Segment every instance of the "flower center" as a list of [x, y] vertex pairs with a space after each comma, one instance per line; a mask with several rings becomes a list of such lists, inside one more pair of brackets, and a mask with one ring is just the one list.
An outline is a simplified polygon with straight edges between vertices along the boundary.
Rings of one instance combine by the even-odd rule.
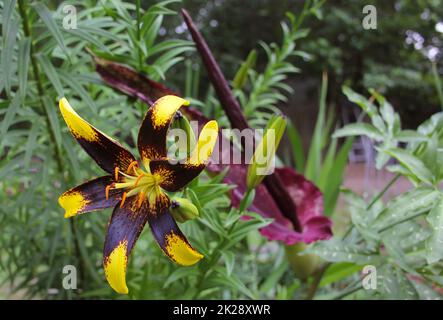
[[122, 172], [117, 166], [114, 172], [115, 177], [115, 182], [107, 186], [105, 190], [106, 195], [106, 199], [108, 199], [110, 190], [120, 189], [124, 189], [120, 205], [120, 209], [123, 206], [127, 197], [138, 196], [137, 205], [139, 208], [146, 197], [149, 203], [155, 203], [156, 198], [163, 193], [160, 184], [162, 180], [162, 177], [156, 174], [151, 174], [148, 163], [144, 165], [144, 170], [138, 167], [138, 161], [133, 161], [127, 168], [126, 172]]

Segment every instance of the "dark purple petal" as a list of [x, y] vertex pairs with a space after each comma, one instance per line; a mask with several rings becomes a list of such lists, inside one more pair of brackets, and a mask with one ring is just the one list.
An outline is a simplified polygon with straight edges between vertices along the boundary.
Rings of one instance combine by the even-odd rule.
[[155, 101], [163, 96], [171, 94], [175, 96], [174, 92], [163, 85], [150, 79], [143, 74], [127, 66], [106, 60], [102, 58], [92, 55], [96, 64], [96, 70], [104, 81], [105, 82], [112, 87], [130, 96], [136, 97], [150, 105]]

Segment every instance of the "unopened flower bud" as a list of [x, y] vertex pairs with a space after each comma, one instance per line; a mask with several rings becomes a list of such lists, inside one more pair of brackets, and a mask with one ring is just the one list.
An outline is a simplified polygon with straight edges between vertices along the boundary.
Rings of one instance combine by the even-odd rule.
[[186, 138], [182, 141], [181, 140], [179, 141], [183, 144], [179, 146], [179, 152], [184, 154], [188, 156], [193, 149], [196, 143], [196, 141], [195, 134], [191, 125], [188, 120], [181, 112], [177, 112], [174, 119], [173, 125], [173, 129], [180, 129], [184, 133]]
[[275, 155], [279, 144], [286, 128], [286, 121], [285, 117], [281, 115], [277, 115], [270, 119], [266, 128], [262, 139], [256, 148], [250, 166], [249, 164], [247, 175], [247, 186], [249, 190], [256, 188], [261, 183], [265, 176], [270, 174], [273, 172], [275, 161]]
[[172, 199], [170, 207], [170, 211], [177, 222], [183, 223], [189, 220], [191, 220], [196, 218], [200, 215], [199, 214], [197, 207], [189, 200], [188, 199], [176, 197]]

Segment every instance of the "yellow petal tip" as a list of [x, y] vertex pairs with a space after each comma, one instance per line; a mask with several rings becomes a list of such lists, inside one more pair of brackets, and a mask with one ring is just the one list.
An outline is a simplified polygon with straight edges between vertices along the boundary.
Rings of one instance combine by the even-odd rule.
[[186, 266], [190, 266], [195, 264], [201, 260], [204, 256], [197, 251], [193, 248], [185, 241], [179, 236], [172, 232], [166, 236], [166, 248], [168, 253], [172, 260], [181, 265]]
[[119, 243], [119, 244], [104, 261], [104, 267], [106, 279], [113, 290], [120, 294], [128, 294], [128, 290], [125, 279], [126, 277], [127, 255], [126, 257], [127, 249], [127, 241], [124, 241]]
[[65, 210], [64, 218], [69, 218], [74, 216], [78, 214], [89, 202], [88, 200], [83, 197], [81, 193], [77, 192], [68, 191], [61, 195], [58, 200], [59, 205]]

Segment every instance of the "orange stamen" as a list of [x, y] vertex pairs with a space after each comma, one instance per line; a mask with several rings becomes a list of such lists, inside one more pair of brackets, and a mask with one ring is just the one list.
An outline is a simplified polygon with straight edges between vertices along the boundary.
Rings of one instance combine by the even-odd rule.
[[107, 185], [105, 189], [105, 193], [106, 199], [107, 201], [109, 197], [109, 191], [111, 187], [111, 185]]
[[142, 191], [139, 195], [138, 200], [137, 207], [140, 208], [142, 204], [145, 197], [145, 193], [143, 192]]
[[118, 181], [119, 168], [117, 167], [115, 167], [115, 171], [114, 172], [115, 176], [115, 180]]
[[122, 196], [122, 199], [120, 204], [120, 208], [122, 208], [125, 202], [127, 194], [127, 192], [124, 192]]
[[136, 165], [138, 165], [138, 162], [135, 160], [131, 162], [128, 167], [126, 172], [129, 174], [132, 168], [133, 169], [134, 167], [134, 173], [136, 173], [135, 168]]
[[134, 184], [134, 187], [138, 187], [137, 186], [141, 179], [144, 175], [143, 173], [139, 176], [138, 176]]

